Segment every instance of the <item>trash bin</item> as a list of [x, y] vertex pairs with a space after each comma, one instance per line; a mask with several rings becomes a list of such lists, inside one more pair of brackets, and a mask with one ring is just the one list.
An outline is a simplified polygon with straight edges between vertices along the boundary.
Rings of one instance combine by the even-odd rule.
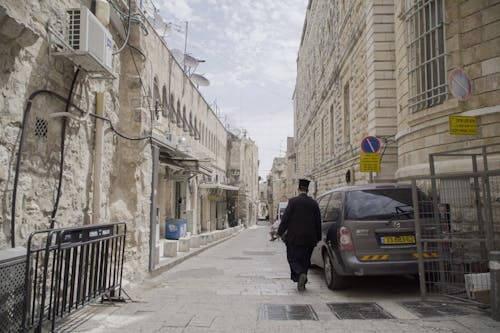
[[170, 239], [178, 239], [185, 236], [186, 234], [187, 225], [187, 221], [184, 219], [169, 219], [165, 221], [165, 238]]

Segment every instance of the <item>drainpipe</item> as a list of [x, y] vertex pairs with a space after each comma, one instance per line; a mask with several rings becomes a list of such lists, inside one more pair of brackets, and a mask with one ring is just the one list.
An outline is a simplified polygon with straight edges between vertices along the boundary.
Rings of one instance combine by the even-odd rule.
[[151, 272], [155, 269], [156, 261], [156, 230], [158, 225], [157, 214], [157, 197], [158, 179], [159, 157], [159, 147], [153, 143], [151, 147], [152, 151], [152, 172], [151, 195], [150, 224], [150, 241], [149, 270]]
[[[95, 138], [94, 161], [94, 169], [93, 198], [93, 213], [92, 224], [99, 224], [100, 220], [101, 196], [101, 185], [103, 145], [104, 131], [103, 127], [104, 123], [102, 119], [96, 118], [95, 122]], [[96, 95], [96, 115], [103, 117], [104, 115], [104, 93], [99, 91]]]

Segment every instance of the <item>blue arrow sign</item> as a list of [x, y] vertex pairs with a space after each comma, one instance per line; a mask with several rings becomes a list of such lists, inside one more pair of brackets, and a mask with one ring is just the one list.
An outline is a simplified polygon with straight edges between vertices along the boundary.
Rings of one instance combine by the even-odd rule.
[[361, 145], [361, 150], [365, 153], [377, 153], [379, 152], [381, 147], [381, 143], [380, 141], [377, 137], [373, 136], [367, 136], [362, 140]]

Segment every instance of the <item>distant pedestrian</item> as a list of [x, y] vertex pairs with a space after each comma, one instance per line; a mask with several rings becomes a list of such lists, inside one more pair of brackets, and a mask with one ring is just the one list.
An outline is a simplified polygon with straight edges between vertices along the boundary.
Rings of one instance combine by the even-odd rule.
[[307, 179], [299, 179], [299, 195], [289, 200], [288, 206], [286, 208], [278, 230], [278, 235], [283, 239], [286, 244], [287, 250], [287, 258], [290, 268], [292, 281], [297, 282], [297, 287], [299, 291], [303, 291], [307, 282], [307, 273], [310, 266], [310, 260], [313, 250], [317, 243], [321, 238], [321, 228], [320, 211], [317, 202], [307, 195], [309, 183]]

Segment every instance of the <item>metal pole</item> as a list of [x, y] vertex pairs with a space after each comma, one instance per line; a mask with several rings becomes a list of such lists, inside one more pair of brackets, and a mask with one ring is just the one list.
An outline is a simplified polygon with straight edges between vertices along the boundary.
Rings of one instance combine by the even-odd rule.
[[492, 319], [497, 320], [495, 321], [500, 321], [500, 251], [491, 251], [490, 254], [489, 269], [490, 267], [490, 295], [491, 315]]
[[418, 267], [419, 277], [420, 291], [422, 299], [424, 299], [426, 295], [425, 276], [422, 248], [421, 237], [421, 233], [420, 218], [418, 196], [417, 187], [415, 178], [412, 181], [412, 197], [414, 213], [415, 233], [417, 251], [418, 259]]

